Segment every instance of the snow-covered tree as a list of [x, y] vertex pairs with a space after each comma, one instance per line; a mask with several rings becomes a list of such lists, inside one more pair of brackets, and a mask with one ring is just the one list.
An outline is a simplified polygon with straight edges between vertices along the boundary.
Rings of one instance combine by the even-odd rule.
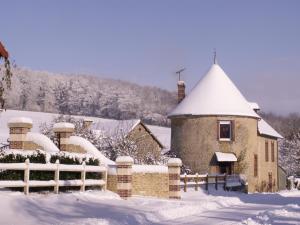
[[283, 139], [285, 140], [280, 141], [279, 154], [279, 164], [287, 171], [288, 175], [296, 175], [300, 176], [300, 132], [298, 132], [288, 139]]
[[[0, 110], [4, 108], [5, 100], [5, 99], [7, 96], [7, 90], [11, 89], [11, 76], [12, 78], [11, 66], [8, 53], [0, 41]], [[3, 65], [1, 65], [1, 61], [3, 60], [4, 61]]]

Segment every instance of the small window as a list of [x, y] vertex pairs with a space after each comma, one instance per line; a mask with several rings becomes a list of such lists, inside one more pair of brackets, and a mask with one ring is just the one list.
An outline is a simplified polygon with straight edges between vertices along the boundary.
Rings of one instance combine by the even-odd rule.
[[257, 177], [258, 173], [258, 158], [257, 154], [254, 154], [254, 177]]
[[268, 147], [268, 141], [265, 141], [265, 161], [268, 162], [269, 160]]
[[231, 124], [232, 125], [231, 121], [219, 121], [219, 140], [224, 141], [228, 141], [232, 140], [232, 128]]
[[271, 143], [271, 159], [273, 163], [275, 160], [275, 148], [273, 140]]

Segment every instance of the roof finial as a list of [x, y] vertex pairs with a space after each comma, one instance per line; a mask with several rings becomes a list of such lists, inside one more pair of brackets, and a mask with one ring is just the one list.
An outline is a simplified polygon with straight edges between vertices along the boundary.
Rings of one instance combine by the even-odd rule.
[[216, 48], [214, 48], [214, 64], [217, 64], [217, 55]]

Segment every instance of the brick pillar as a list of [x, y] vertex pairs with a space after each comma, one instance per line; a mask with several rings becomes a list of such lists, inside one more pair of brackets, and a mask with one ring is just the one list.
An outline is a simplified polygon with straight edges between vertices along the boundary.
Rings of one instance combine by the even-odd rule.
[[75, 129], [75, 127], [73, 124], [64, 122], [62, 122], [54, 124], [53, 129], [55, 134], [58, 138], [59, 143], [58, 148], [59, 146], [60, 151], [69, 151], [69, 144], [68, 140], [69, 138], [73, 133]]
[[117, 192], [120, 196], [122, 198], [126, 199], [132, 196], [132, 170], [133, 160], [131, 157], [127, 156], [121, 156], [116, 159], [117, 169]]
[[177, 82], [178, 90], [178, 103], [180, 103], [185, 97], [185, 85], [184, 81], [181, 81], [181, 80]]
[[169, 158], [167, 165], [168, 165], [169, 179], [169, 198], [172, 199], [181, 199], [180, 190], [180, 167], [182, 166], [182, 162], [181, 159], [177, 158], [171, 158], [170, 160]]
[[31, 119], [30, 118], [22, 117], [17, 117], [19, 118], [14, 118], [10, 119], [8, 123], [9, 131], [9, 145], [10, 149], [24, 149], [26, 140], [27, 133], [30, 132], [31, 129], [33, 124]]

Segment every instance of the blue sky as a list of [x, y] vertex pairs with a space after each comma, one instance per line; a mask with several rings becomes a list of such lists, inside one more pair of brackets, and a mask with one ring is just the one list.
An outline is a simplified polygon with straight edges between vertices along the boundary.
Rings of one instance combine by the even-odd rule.
[[0, 38], [18, 65], [37, 70], [68, 73], [86, 73], [106, 77], [131, 81], [144, 85], [152, 85], [176, 91], [176, 81], [175, 70], [186, 66], [184, 77], [189, 91], [211, 66], [213, 59], [213, 49], [217, 48], [218, 62], [239, 88], [247, 99], [258, 102], [264, 110], [284, 114], [291, 112], [300, 112], [300, 63], [300, 1], [195, 1], [157, 0], [89, 1], [64, 0], [56, 1], [4, 1], [0, 0], [1, 12], [0, 28], [1, 26]]

